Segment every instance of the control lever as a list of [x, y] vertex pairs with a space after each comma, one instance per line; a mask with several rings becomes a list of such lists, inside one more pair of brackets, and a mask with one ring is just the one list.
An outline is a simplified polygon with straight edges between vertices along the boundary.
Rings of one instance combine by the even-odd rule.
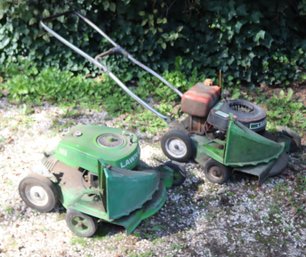
[[97, 55], [95, 58], [95, 60], [99, 61], [101, 59], [109, 55], [113, 54], [120, 53], [120, 48], [118, 47], [114, 47], [110, 49]]

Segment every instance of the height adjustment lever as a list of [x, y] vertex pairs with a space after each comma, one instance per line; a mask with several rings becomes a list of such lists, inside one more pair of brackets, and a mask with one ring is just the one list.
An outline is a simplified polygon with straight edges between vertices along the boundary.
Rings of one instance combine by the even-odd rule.
[[95, 58], [95, 60], [99, 61], [101, 59], [109, 55], [120, 53], [120, 47], [114, 47], [110, 49], [97, 55]]

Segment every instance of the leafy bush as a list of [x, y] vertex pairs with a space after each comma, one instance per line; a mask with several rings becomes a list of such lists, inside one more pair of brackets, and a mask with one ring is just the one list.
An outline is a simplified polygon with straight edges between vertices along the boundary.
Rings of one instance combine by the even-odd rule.
[[151, 134], [155, 134], [159, 132], [163, 129], [167, 128], [167, 126], [165, 122], [164, 122], [152, 113], [151, 112], [146, 110], [140, 113], [132, 115], [127, 116], [127, 118], [123, 120], [121, 126], [127, 127], [130, 129], [137, 130], [137, 129], [141, 131], [142, 132], [147, 132]]
[[[94, 79], [87, 79], [82, 75], [75, 76], [72, 72], [66, 71], [61, 71], [55, 68], [46, 68], [39, 72], [37, 67], [30, 62], [20, 59], [18, 63], [11, 63], [0, 67], [0, 92], [7, 92], [10, 102], [21, 103], [40, 104], [44, 101], [71, 106], [80, 105], [92, 108], [105, 108], [111, 115], [115, 115], [130, 112], [129, 116], [124, 121], [124, 125], [130, 128], [136, 128], [153, 134], [165, 127], [165, 123], [160, 119], [148, 111], [139, 106], [136, 102], [127, 95], [106, 76], [102, 75]], [[242, 97], [266, 105], [268, 117], [268, 128], [273, 129], [278, 125], [288, 126], [302, 132], [306, 130], [306, 122], [304, 118], [306, 114], [305, 106], [300, 102], [293, 99], [293, 90], [289, 88], [287, 91], [281, 90], [278, 94], [268, 97], [257, 89], [255, 93], [250, 90], [242, 93], [241, 88], [236, 87], [231, 89], [231, 97], [234, 98]], [[131, 84], [133, 91], [156, 108], [162, 113], [171, 116], [177, 115], [175, 105], [179, 99], [177, 95], [171, 91], [165, 90], [167, 87], [163, 85], [157, 80], [149, 76], [143, 74], [139, 74], [140, 79]], [[194, 70], [192, 76], [187, 79], [186, 75], [177, 70], [171, 72], [167, 71], [162, 75], [179, 88], [184, 91], [196, 82], [204, 79]], [[25, 108], [25, 113], [29, 111]]]
[[281, 90], [278, 95], [274, 95], [266, 101], [268, 112], [267, 111], [269, 125], [270, 129], [274, 129], [278, 125], [287, 126], [298, 130], [303, 133], [306, 129], [306, 122], [305, 118], [306, 114], [306, 109], [302, 102], [297, 101], [293, 99], [293, 91], [290, 87], [286, 92], [283, 90]]
[[[44, 101], [68, 105], [83, 104], [92, 107], [103, 106], [109, 113], [118, 115], [122, 113], [129, 112], [136, 109], [138, 104], [129, 96], [107, 76], [103, 74], [93, 79], [87, 79], [81, 75], [75, 75], [69, 71], [61, 71], [55, 68], [46, 68], [39, 72], [37, 67], [28, 61], [20, 58], [18, 63], [10, 63], [4, 66], [0, 67], [0, 76], [4, 81], [0, 85], [0, 91], [6, 91], [10, 101], [16, 103], [29, 103], [40, 104]], [[166, 86], [162, 84], [158, 80], [140, 73], [140, 78], [134, 81], [131, 86], [133, 91], [142, 98], [153, 105], [157, 102], [171, 104], [179, 98], [174, 92], [166, 90]], [[165, 72], [164, 76], [184, 91], [194, 82], [187, 80], [185, 75], [178, 71], [172, 72]], [[161, 104], [159, 108], [163, 108], [163, 112], [169, 112], [166, 105]], [[148, 119], [148, 115], [143, 119]]]
[[84, 100], [88, 101], [94, 98], [98, 98], [99, 94], [96, 89], [96, 85], [93, 80], [86, 80], [81, 76], [74, 76], [70, 71], [64, 71], [60, 72], [58, 69], [52, 68], [45, 68], [40, 73], [36, 67], [37, 66], [29, 65], [29, 62], [24, 62], [24, 67], [16, 64], [10, 64], [2, 69], [3, 76], [6, 81], [5, 83], [1, 85], [1, 88], [9, 92], [9, 99], [14, 102], [18, 103], [23, 102], [33, 102], [37, 104], [41, 103], [43, 101], [55, 102], [59, 103], [61, 102], [78, 101], [80, 102]]
[[[94, 71], [90, 65], [69, 50], [64, 48], [39, 27], [38, 22], [43, 17], [71, 9], [82, 9], [82, 13], [86, 15], [109, 34], [116, 41], [142, 61], [160, 71], [173, 70], [179, 59], [179, 70], [190, 76], [195, 68], [205, 76], [213, 77], [220, 68], [226, 75], [225, 82], [229, 85], [236, 85], [240, 83], [255, 84], [259, 83], [288, 85], [293, 81], [306, 80], [302, 75], [305, 71], [305, 59], [306, 45], [304, 28], [305, 24], [305, 0], [299, 0], [290, 1], [280, 0], [265, 1], [261, 0], [256, 2], [239, 0], [232, 1], [210, 0], [178, 1], [168, 0], [164, 1], [96, 0], [80, 0], [71, 2], [54, 0], [48, 2], [19, 0], [1, 0], [0, 5], [0, 64], [17, 60], [17, 56], [25, 56], [31, 61], [37, 63], [39, 68], [51, 66], [56, 68], [63, 67], [71, 71], [77, 71], [86, 74]], [[94, 55], [108, 48], [103, 40], [86, 27], [72, 18], [64, 18], [52, 24], [53, 28], [77, 45]], [[120, 58], [109, 58], [113, 70], [128, 78], [132, 78], [134, 69], [130, 67]]]
[[268, 130], [277, 130], [277, 126], [286, 126], [295, 130], [303, 135], [306, 129], [306, 122], [305, 118], [306, 114], [306, 108], [303, 103], [303, 102], [296, 98], [294, 94], [295, 93], [292, 88], [284, 89], [268, 89], [254, 88], [252, 89], [248, 88], [244, 88], [242, 91], [241, 88], [236, 87], [234, 88], [230, 88], [230, 94], [232, 99], [239, 99], [237, 98], [245, 99], [249, 101], [254, 102], [263, 107], [267, 110], [267, 126]]

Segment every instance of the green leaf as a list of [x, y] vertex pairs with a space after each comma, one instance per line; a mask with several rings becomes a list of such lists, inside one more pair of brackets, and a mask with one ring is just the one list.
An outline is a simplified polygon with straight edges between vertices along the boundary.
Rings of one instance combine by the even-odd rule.
[[254, 41], [258, 43], [260, 39], [264, 39], [265, 35], [266, 32], [264, 30], [260, 30], [259, 33], [258, 31], [254, 38]]
[[292, 88], [289, 88], [287, 94], [286, 100], [289, 101], [292, 99], [293, 95], [294, 92], [293, 92]]
[[36, 23], [37, 22], [36, 18], [32, 17], [29, 22], [29, 25], [32, 25]]
[[104, 1], [103, 4], [104, 10], [108, 10], [110, 6], [110, 3], [108, 1]]
[[45, 9], [44, 10], [42, 14], [43, 18], [45, 18], [49, 16], [50, 16], [50, 14], [49, 10]]
[[112, 2], [111, 4], [110, 2], [110, 6], [109, 9], [113, 12], [117, 11], [116, 10], [116, 4]]
[[146, 19], [144, 19], [141, 24], [141, 26], [145, 26], [147, 24], [148, 20]]
[[10, 42], [10, 38], [6, 37], [8, 38], [4, 38], [6, 39], [0, 41], [0, 49], [4, 49], [9, 43]]
[[50, 38], [48, 34], [44, 34], [46, 35], [42, 35], [44, 36], [42, 37], [45, 41], [50, 42]]
[[248, 14], [246, 9], [246, 5], [245, 4], [241, 4], [243, 5], [238, 6], [237, 11], [237, 15], [242, 16], [247, 16]]
[[236, 33], [239, 33], [241, 28], [243, 25], [243, 23], [239, 21], [237, 21], [237, 23], [235, 25], [235, 29]]
[[264, 16], [260, 13], [262, 12], [257, 11], [253, 11], [251, 14], [251, 21], [255, 22], [253, 23], [258, 23], [260, 22], [260, 18], [261, 18]]

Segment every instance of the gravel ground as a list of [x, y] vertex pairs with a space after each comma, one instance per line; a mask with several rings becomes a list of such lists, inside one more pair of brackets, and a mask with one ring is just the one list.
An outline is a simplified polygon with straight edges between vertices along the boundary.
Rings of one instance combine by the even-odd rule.
[[[231, 182], [222, 186], [209, 183], [205, 178], [200, 167], [194, 164], [187, 164], [186, 168], [188, 177], [182, 186], [170, 190], [167, 203], [157, 214], [143, 222], [132, 235], [126, 235], [122, 228], [101, 223], [97, 235], [89, 239], [79, 238], [73, 235], [67, 227], [64, 219], [66, 211], [61, 207], [50, 213], [42, 214], [27, 208], [18, 195], [18, 182], [41, 160], [43, 151], [49, 151], [54, 148], [69, 126], [76, 124], [104, 124], [115, 127], [116, 120], [110, 120], [105, 112], [100, 113], [82, 110], [79, 114], [66, 112], [63, 108], [47, 105], [30, 109], [22, 106], [16, 107], [7, 103], [5, 99], [0, 99], [0, 184], [1, 188], [0, 203], [0, 256], [108, 256], [216, 256], [305, 256], [306, 249], [305, 208], [306, 199], [305, 162], [306, 157], [305, 146], [302, 152], [291, 155], [288, 169], [280, 176], [268, 179], [262, 186], [258, 188], [256, 178], [240, 174], [235, 175]], [[157, 139], [140, 133], [142, 152], [141, 158], [152, 165], [156, 165], [156, 159], [165, 159], [157, 143]]]

